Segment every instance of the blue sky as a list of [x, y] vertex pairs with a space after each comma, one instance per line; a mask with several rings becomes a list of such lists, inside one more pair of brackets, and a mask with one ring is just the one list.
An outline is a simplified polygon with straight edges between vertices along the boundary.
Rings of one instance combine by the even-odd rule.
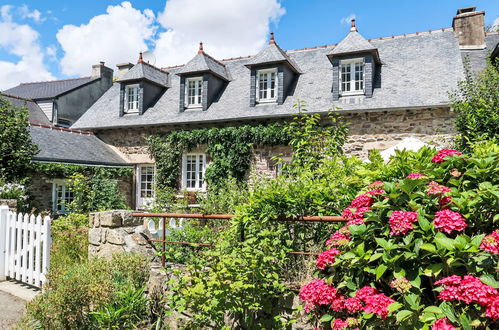
[[198, 41], [205, 41], [205, 51], [219, 58], [250, 55], [258, 51], [265, 43], [269, 31], [274, 31], [279, 45], [284, 49], [293, 49], [335, 43], [341, 40], [348, 32], [350, 16], [355, 15], [360, 33], [368, 38], [415, 32], [451, 26], [453, 16], [458, 8], [472, 6], [486, 11], [486, 25], [499, 21], [499, 0], [470, 1], [454, 0], [387, 1], [285, 0], [209, 0], [128, 1], [68, 1], [34, 0], [30, 1], [4, 0], [0, 6], [0, 90], [24, 81], [43, 80], [88, 75], [92, 64], [103, 60], [114, 69], [116, 63], [136, 60], [139, 51], [149, 49], [156, 55], [156, 64], [160, 66], [184, 63], [194, 56]]

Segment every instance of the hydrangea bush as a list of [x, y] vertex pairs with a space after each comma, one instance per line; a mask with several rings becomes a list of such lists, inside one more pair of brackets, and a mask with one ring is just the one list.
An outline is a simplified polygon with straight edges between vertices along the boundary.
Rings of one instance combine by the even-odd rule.
[[436, 152], [417, 168], [400, 170], [400, 179], [389, 182], [375, 181], [359, 194], [343, 212], [346, 225], [338, 229], [325, 243], [325, 250], [317, 257], [315, 279], [301, 287], [299, 296], [312, 324], [322, 329], [456, 329], [494, 329], [499, 328], [499, 294], [498, 290], [499, 232], [497, 224], [499, 217], [499, 196], [498, 153], [482, 151], [478, 154], [463, 154], [456, 150], [444, 149]]

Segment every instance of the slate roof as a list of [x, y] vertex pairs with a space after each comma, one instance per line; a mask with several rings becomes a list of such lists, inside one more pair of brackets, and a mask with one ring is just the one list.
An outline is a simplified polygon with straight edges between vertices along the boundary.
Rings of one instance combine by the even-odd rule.
[[359, 33], [355, 30], [350, 32], [328, 55], [329, 56], [341, 55], [358, 53], [363, 52], [370, 52], [374, 54], [377, 62], [379, 62], [379, 58], [377, 49]]
[[274, 42], [271, 42], [255, 56], [250, 59], [245, 65], [248, 67], [252, 67], [252, 66], [265, 64], [276, 63], [287, 62], [293, 71], [300, 74], [300, 70], [297, 63], [284, 51]]
[[217, 101], [212, 103], [206, 111], [193, 110], [179, 111], [180, 78], [176, 75], [182, 68], [169, 68], [171, 75], [171, 86], [153, 106], [140, 115], [119, 116], [119, 85], [115, 84], [71, 127], [75, 128], [95, 130], [120, 127], [158, 125], [166, 125], [177, 126], [181, 124], [226, 122], [240, 120], [289, 117], [297, 111], [292, 107], [299, 100], [306, 100], [309, 113], [325, 112], [333, 107], [339, 107], [338, 112], [380, 111], [384, 110], [435, 107], [450, 105], [447, 92], [457, 88], [457, 82], [463, 78], [463, 64], [457, 40], [451, 27], [434, 31], [368, 40], [378, 50], [382, 62], [380, 83], [374, 90], [372, 98], [360, 96], [343, 97], [333, 102], [332, 89], [332, 66], [327, 56], [333, 49], [335, 45], [285, 52], [289, 57], [299, 65], [302, 72], [299, 76], [292, 95], [287, 96], [283, 104], [261, 104], [250, 108], [249, 96], [250, 92], [250, 71], [246, 66], [253, 58], [222, 60], [231, 76], [231, 80]]
[[185, 65], [179, 69], [176, 73], [179, 74], [197, 73], [204, 72], [210, 72], [224, 80], [229, 81], [230, 79], [224, 64], [216, 60], [204, 52], [201, 45], [200, 50], [196, 56]]
[[39, 146], [39, 153], [33, 157], [34, 160], [39, 161], [57, 162], [77, 164], [119, 166], [125, 166], [129, 164], [116, 152], [109, 146], [100, 140], [94, 135], [87, 132], [77, 132], [66, 129], [36, 125], [30, 125], [29, 130], [33, 142]]
[[499, 33], [495, 32], [496, 33], [488, 33], [486, 36], [486, 48], [483, 50], [461, 50], [462, 60], [468, 62], [473, 72], [477, 73], [481, 71], [485, 68], [486, 62], [486, 58], [491, 55], [492, 52], [496, 49], [499, 42]]
[[77, 88], [99, 79], [101, 77], [84, 77], [80, 78], [39, 82], [22, 83], [17, 86], [4, 91], [7, 94], [19, 97], [32, 99], [35, 100], [48, 99], [53, 98]]
[[164, 71], [149, 64], [144, 62], [140, 62], [133, 66], [124, 76], [117, 80], [117, 82], [123, 82], [128, 81], [139, 80], [143, 79], [151, 82], [158, 85], [166, 87], [168, 82], [168, 72]]
[[33, 100], [16, 97], [0, 93], [0, 97], [4, 98], [11, 102], [11, 104], [17, 107], [24, 107], [28, 109], [29, 113], [29, 122], [32, 123], [47, 125], [51, 125], [51, 123], [39, 106]]

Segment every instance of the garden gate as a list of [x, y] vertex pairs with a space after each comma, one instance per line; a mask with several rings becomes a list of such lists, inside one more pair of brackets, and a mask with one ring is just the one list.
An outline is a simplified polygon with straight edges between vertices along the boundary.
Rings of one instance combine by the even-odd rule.
[[51, 219], [47, 216], [43, 217], [39, 215], [17, 213], [9, 210], [7, 206], [0, 206], [0, 280], [8, 277], [40, 288], [46, 280], [46, 274], [49, 268], [50, 256], [51, 232]]

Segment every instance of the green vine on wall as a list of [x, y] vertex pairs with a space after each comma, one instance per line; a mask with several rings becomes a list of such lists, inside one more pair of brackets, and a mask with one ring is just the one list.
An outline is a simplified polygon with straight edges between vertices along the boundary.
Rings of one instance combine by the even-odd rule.
[[32, 171], [36, 174], [42, 174], [52, 178], [68, 178], [76, 174], [93, 175], [100, 174], [110, 178], [125, 177], [133, 176], [133, 168], [122, 168], [106, 167], [82, 165], [72, 164], [52, 163], [32, 162]]
[[206, 169], [205, 180], [210, 185], [215, 185], [225, 179], [232, 177], [240, 181], [244, 179], [251, 166], [251, 155], [254, 145], [263, 145], [270, 146], [285, 145], [289, 143], [290, 137], [284, 128], [284, 124], [265, 125], [213, 128], [173, 131], [163, 135], [150, 136], [148, 140], [149, 150], [156, 161], [157, 175], [157, 183], [159, 188], [177, 188], [181, 164], [182, 152], [189, 152], [201, 146], [205, 146], [211, 160], [210, 166]]

